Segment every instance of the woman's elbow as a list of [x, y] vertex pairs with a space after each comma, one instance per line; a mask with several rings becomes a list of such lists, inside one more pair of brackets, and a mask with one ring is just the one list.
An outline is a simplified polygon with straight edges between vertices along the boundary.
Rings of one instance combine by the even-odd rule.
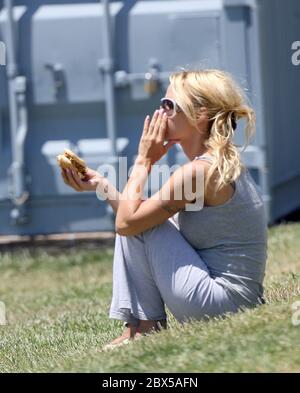
[[129, 236], [129, 235], [126, 229], [121, 228], [117, 227], [115, 227], [115, 232], [120, 235], [125, 236]]
[[115, 225], [115, 232], [120, 235], [125, 236], [134, 236], [138, 234], [138, 232], [131, 226], [127, 223], [120, 223], [116, 222]]
[[126, 226], [122, 223], [118, 223], [116, 220], [115, 225], [115, 232], [120, 235], [125, 235], [126, 233]]

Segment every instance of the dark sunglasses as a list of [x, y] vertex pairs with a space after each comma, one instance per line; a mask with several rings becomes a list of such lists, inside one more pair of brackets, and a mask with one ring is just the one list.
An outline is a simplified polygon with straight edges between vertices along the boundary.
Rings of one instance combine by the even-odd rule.
[[182, 111], [178, 105], [175, 100], [168, 98], [165, 97], [160, 100], [160, 105], [161, 107], [165, 112], [168, 118], [172, 118], [178, 113]]

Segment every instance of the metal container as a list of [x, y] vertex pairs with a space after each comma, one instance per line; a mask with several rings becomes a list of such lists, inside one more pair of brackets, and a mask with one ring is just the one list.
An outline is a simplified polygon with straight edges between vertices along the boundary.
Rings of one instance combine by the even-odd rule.
[[[6, 64], [0, 67], [0, 235], [27, 235], [114, 230], [114, 213], [106, 203], [97, 199], [95, 193], [77, 193], [63, 183], [55, 158], [66, 146], [75, 151], [94, 169], [105, 164], [112, 164], [119, 170], [119, 157], [127, 157], [130, 167], [136, 154], [145, 115], [155, 110], [168, 85], [168, 74], [180, 68], [220, 68], [229, 71], [246, 91], [257, 114], [257, 134], [242, 156], [262, 192], [270, 223], [300, 206], [300, 137], [299, 126], [300, 66], [297, 62], [297, 44], [300, 40], [300, 2], [296, 0], [243, 0], [85, 1], [25, 1], [0, 0], [0, 41], [4, 42], [6, 51]], [[177, 145], [159, 162], [171, 165], [184, 163], [188, 160]], [[236, 132], [236, 144], [243, 145], [243, 121]], [[151, 193], [161, 186], [160, 182], [151, 184]], [[119, 183], [116, 179], [121, 191], [125, 183]]]

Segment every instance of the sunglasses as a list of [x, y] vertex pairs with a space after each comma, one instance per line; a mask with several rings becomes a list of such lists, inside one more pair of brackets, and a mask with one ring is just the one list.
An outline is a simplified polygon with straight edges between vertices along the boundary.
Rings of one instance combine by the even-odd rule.
[[172, 118], [178, 113], [182, 111], [178, 105], [175, 100], [168, 98], [165, 97], [160, 100], [160, 105], [161, 107], [165, 112], [168, 118]]

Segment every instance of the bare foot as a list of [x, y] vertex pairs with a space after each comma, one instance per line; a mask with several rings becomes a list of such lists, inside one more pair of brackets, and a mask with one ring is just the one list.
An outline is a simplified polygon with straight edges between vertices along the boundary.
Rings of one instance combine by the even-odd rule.
[[113, 349], [122, 345], [128, 344], [129, 342], [133, 340], [137, 332], [137, 328], [139, 327], [133, 325], [127, 324], [127, 328], [123, 331], [122, 335], [113, 340], [112, 342], [108, 344], [103, 347], [103, 350], [109, 350]]
[[128, 344], [130, 341], [138, 339], [147, 334], [150, 334], [154, 332], [158, 332], [162, 330], [162, 328], [167, 329], [167, 322], [164, 320], [160, 321], [144, 320], [140, 320], [139, 325], [135, 326], [128, 324], [128, 327], [124, 331], [121, 336], [118, 337], [110, 343], [104, 346], [102, 350], [110, 350], [120, 346]]

